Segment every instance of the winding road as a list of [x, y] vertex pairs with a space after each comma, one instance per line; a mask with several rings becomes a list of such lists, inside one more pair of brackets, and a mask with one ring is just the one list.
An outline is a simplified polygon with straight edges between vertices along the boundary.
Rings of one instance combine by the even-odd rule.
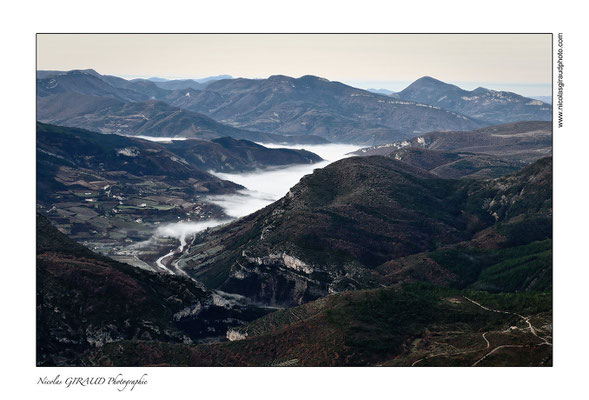
[[[527, 317], [520, 314], [507, 311], [492, 309], [482, 305], [474, 300], [464, 296], [462, 297], [470, 302], [487, 311], [492, 312], [518, 316], [525, 321], [528, 326], [528, 328], [533, 335], [543, 342], [537, 345], [546, 345], [553, 346], [545, 337], [538, 336], [536, 328], [530, 323], [530, 317]], [[486, 353], [480, 358], [471, 365], [476, 366], [485, 359], [497, 351], [504, 348], [518, 348], [525, 347], [525, 345], [505, 344], [507, 345], [501, 345], [494, 348]], [[482, 349], [476, 349], [453, 353], [449, 352], [445, 352], [429, 356], [426, 356], [415, 361], [411, 365], [412, 367], [418, 364], [424, 360], [446, 355], [457, 355], [478, 352]], [[491, 345], [486, 336], [489, 332], [483, 332], [482, 337], [486, 344], [486, 349], [490, 349]]]
[[[463, 295], [463, 298], [483, 309], [491, 312], [500, 313], [518, 316], [526, 322], [531, 333], [543, 342], [538, 345], [547, 345], [552, 346], [552, 344], [545, 338], [538, 335], [536, 330], [530, 321], [531, 317], [527, 317], [520, 314], [506, 311], [493, 309], [486, 307], [479, 303]], [[475, 366], [492, 354], [499, 350], [503, 348], [520, 348], [525, 346], [523, 345], [502, 345], [496, 347], [487, 353], [482, 357], [472, 364], [472, 366]], [[487, 343], [487, 348], [491, 347], [490, 346], [490, 342], [485, 338], [486, 332], [483, 337]]]
[[186, 235], [184, 232], [179, 238], [180, 246], [172, 250], [168, 253], [162, 256], [155, 261], [156, 265], [163, 270], [172, 274], [176, 274], [179, 273], [185, 276], [189, 276], [177, 266], [178, 260], [173, 260], [169, 263], [174, 269], [169, 268], [166, 264], [163, 263], [163, 260], [174, 255], [177, 251], [180, 255], [187, 244], [186, 239]]
[[538, 335], [536, 330], [530, 321], [530, 317], [527, 317], [520, 314], [506, 311], [491, 309], [482, 305], [479, 303], [465, 296], [462, 296], [467, 300], [476, 305], [488, 311], [492, 312], [508, 314], [517, 316], [524, 320], [527, 324], [530, 331], [534, 336], [543, 341], [542, 345], [543, 344], [552, 346], [552, 344], [545, 338]]

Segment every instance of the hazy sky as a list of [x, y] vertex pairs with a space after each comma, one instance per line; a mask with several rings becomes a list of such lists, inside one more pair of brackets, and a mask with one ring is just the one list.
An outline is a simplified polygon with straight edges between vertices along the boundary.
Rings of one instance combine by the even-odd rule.
[[100, 73], [129, 77], [199, 78], [227, 73], [234, 77], [265, 78], [271, 75], [280, 74], [297, 77], [310, 74], [364, 88], [385, 88], [397, 91], [421, 76], [427, 75], [469, 89], [479, 86], [513, 91], [526, 95], [551, 95], [551, 36], [547, 34], [539, 35], [481, 35], [417, 34], [261, 35], [218, 34], [170, 35], [153, 34], [137, 35], [120, 35], [38, 34], [37, 39], [37, 68], [62, 70], [92, 68]]

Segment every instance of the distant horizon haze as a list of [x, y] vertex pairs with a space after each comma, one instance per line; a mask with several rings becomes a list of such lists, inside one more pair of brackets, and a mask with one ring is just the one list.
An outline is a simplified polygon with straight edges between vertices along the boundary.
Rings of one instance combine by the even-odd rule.
[[[547, 96], [552, 97], [552, 83], [527, 83], [529, 84], [509, 82], [505, 83], [501, 82], [452, 82], [444, 81], [446, 83], [455, 85], [465, 90], [473, 90], [479, 87], [483, 87], [491, 90], [513, 92], [528, 97]], [[365, 90], [374, 89], [384, 89], [395, 92], [399, 92], [421, 77], [417, 77], [414, 81], [356, 81], [348, 82], [333, 80], [329, 81], [340, 82], [349, 86]], [[166, 80], [199, 80], [228, 74], [221, 73], [213, 76], [171, 76], [151, 75], [147, 76], [112, 74], [105, 74], [95, 68], [87, 67], [71, 68], [70, 70], [82, 70], [91, 69], [103, 75], [110, 75], [119, 77], [127, 80], [140, 79], [144, 79], [148, 80], [156, 78], [160, 78]], [[232, 76], [230, 79], [266, 79], [273, 75], [287, 75], [285, 74], [274, 74], [264, 77], [245, 77], [241, 76], [237, 77]], [[315, 74], [310, 73], [298, 76], [292, 78], [299, 78], [305, 75], [312, 75], [327, 79], [329, 79]], [[441, 79], [431, 75], [426, 75], [442, 81]], [[69, 71], [69, 70], [53, 69], [49, 70]]]
[[548, 34], [169, 34], [37, 34], [37, 69], [49, 70], [94, 69], [102, 74], [133, 78], [199, 79], [223, 74], [254, 79], [260, 79], [279, 74], [295, 77], [311, 74], [364, 89], [372, 88], [399, 91], [422, 76], [428, 76], [471, 90], [479, 86], [495, 90], [511, 91], [526, 96], [550, 95], [552, 83], [552, 36]]
[[[483, 87], [492, 90], [513, 92], [527, 97], [540, 96], [552, 96], [552, 83], [530, 83], [504, 82], [461, 81], [455, 82], [443, 81], [446, 83], [455, 85], [465, 90], [473, 90], [479, 87]], [[396, 92], [402, 91], [404, 89], [416, 80], [423, 76], [420, 76], [411, 81], [372, 81], [368, 80], [352, 81], [338, 81], [345, 84], [354, 87], [366, 90], [371, 89], [384, 89]], [[174, 77], [152, 76], [125, 76], [116, 74], [114, 75], [128, 80], [137, 79], [145, 79], [160, 78], [168, 80], [186, 80], [191, 79], [196, 80], [208, 78], [210, 76], [202, 76], [196, 77], [192, 76]], [[285, 74], [273, 74], [265, 77], [232, 77], [232, 79], [242, 78], [247, 79], [266, 79], [273, 75], [287, 75]], [[312, 73], [309, 73], [300, 76], [308, 75], [323, 77]], [[425, 75], [442, 81], [443, 80], [431, 75]], [[332, 82], [337, 80], [328, 79]], [[219, 75], [226, 75], [221, 72]]]

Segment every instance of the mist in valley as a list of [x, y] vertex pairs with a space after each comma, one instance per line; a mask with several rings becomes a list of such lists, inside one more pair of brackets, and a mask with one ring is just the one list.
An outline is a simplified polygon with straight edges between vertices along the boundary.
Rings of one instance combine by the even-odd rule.
[[169, 257], [182, 252], [187, 244], [195, 234], [209, 228], [230, 222], [235, 219], [248, 215], [261, 209], [284, 196], [304, 176], [312, 173], [315, 169], [322, 168], [333, 162], [350, 156], [349, 153], [357, 150], [360, 146], [345, 144], [310, 145], [291, 145], [261, 144], [266, 147], [273, 148], [305, 149], [318, 155], [324, 160], [318, 163], [263, 169], [242, 173], [225, 173], [210, 171], [209, 172], [222, 179], [237, 183], [247, 188], [230, 195], [209, 196], [206, 201], [220, 206], [229, 218], [225, 219], [212, 219], [204, 221], [181, 221], [158, 226], [155, 230], [150, 240], [133, 246], [135, 248], [157, 246], [158, 238], [173, 238], [179, 241], [179, 247], [167, 251], [154, 263], [161, 269], [174, 273], [178, 269], [170, 269], [170, 266], [174, 267], [174, 262]]
[[141, 139], [150, 141], [155, 142], [167, 143], [171, 143], [174, 141], [179, 141], [190, 140], [190, 138], [186, 137], [159, 137], [140, 135], [125, 135], [126, 137]]
[[230, 195], [210, 196], [208, 201], [221, 207], [228, 216], [238, 218], [252, 213], [270, 204], [284, 196], [304, 176], [312, 173], [314, 169], [322, 168], [333, 162], [351, 156], [347, 154], [359, 149], [358, 145], [342, 144], [308, 145], [284, 145], [259, 143], [267, 148], [283, 148], [308, 150], [320, 156], [324, 161], [312, 164], [296, 165], [285, 167], [259, 170], [245, 173], [224, 173], [209, 171], [219, 178], [237, 183], [245, 187], [246, 189]]
[[169, 223], [164, 225], [158, 226], [154, 233], [153, 237], [170, 237], [179, 240], [182, 248], [186, 245], [186, 238], [196, 233], [211, 227], [217, 226], [231, 221], [229, 220], [210, 219], [210, 220], [194, 222], [190, 221], [183, 221], [175, 223]]

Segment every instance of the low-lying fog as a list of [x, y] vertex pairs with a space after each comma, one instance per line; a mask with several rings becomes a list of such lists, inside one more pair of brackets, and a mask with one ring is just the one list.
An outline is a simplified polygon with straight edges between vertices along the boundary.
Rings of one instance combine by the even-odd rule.
[[[292, 186], [298, 183], [303, 176], [312, 173], [314, 169], [322, 168], [335, 161], [348, 157], [348, 153], [358, 150], [360, 146], [343, 144], [309, 145], [286, 145], [266, 144], [260, 143], [269, 148], [280, 148], [303, 149], [310, 151], [320, 156], [324, 161], [313, 164], [295, 165], [278, 168], [262, 169], [245, 173], [222, 173], [209, 171], [213, 174], [223, 179], [240, 184], [247, 188], [235, 194], [229, 195], [210, 196], [208, 199], [211, 203], [219, 205], [230, 218], [238, 218], [252, 213], [268, 205], [284, 196]], [[156, 265], [162, 269], [169, 269], [163, 261], [176, 252], [181, 252], [190, 236], [207, 228], [230, 222], [230, 220], [212, 220], [196, 222], [184, 221], [163, 225], [157, 228], [151, 240], [143, 244], [150, 244], [154, 238], [165, 236], [178, 239], [180, 243], [179, 247], [162, 256], [156, 261]]]
[[186, 245], [186, 237], [190, 235], [215, 226], [228, 222], [230, 220], [222, 220], [213, 219], [204, 221], [194, 222], [183, 221], [175, 223], [171, 223], [160, 226], [157, 228], [153, 236], [156, 237], [172, 237], [177, 239], [180, 241], [181, 249]]
[[[196, 222], [191, 222], [183, 221], [176, 223], [171, 223], [163, 225], [157, 228], [153, 235], [152, 239], [159, 237], [173, 237], [180, 241], [180, 246], [157, 259], [155, 263], [161, 269], [174, 273], [174, 271], [182, 271], [175, 268], [173, 269], [169, 268], [164, 262], [165, 259], [171, 256], [176, 252], [182, 252], [187, 243], [187, 237], [206, 229], [229, 222], [229, 220], [221, 220], [211, 219], [211, 220]], [[176, 267], [174, 261], [171, 266]]]
[[172, 141], [182, 141], [190, 139], [191, 138], [183, 137], [156, 137], [152, 136], [136, 135], [134, 136], [130, 135], [127, 137], [133, 138], [137, 138], [146, 140], [154, 142], [157, 142], [172, 143]]
[[321, 168], [335, 161], [348, 157], [347, 153], [358, 150], [360, 146], [345, 144], [305, 145], [282, 145], [259, 143], [269, 148], [305, 149], [318, 155], [325, 160], [314, 164], [295, 165], [279, 168], [263, 169], [245, 173], [222, 173], [211, 171], [210, 172], [220, 178], [237, 183], [247, 188], [237, 194], [214, 196], [209, 197], [209, 201], [222, 207], [227, 215], [237, 218], [247, 215], [264, 207], [284, 196], [292, 186], [298, 183], [303, 176], [312, 173], [314, 169]]

